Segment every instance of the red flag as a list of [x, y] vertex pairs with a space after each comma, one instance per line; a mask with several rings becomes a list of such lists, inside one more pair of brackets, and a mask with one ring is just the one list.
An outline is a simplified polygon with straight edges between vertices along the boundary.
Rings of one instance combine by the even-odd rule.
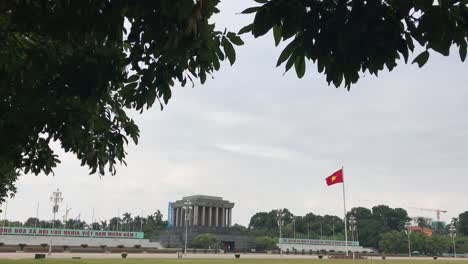
[[341, 169], [337, 171], [333, 173], [333, 174], [326, 178], [326, 182], [328, 186], [338, 183], [343, 183], [343, 169]]

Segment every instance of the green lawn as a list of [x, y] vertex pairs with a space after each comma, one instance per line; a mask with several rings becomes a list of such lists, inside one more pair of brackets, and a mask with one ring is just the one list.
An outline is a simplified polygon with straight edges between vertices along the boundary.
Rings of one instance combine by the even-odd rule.
[[322, 264], [371, 264], [376, 262], [381, 264], [385, 263], [394, 264], [435, 264], [433, 263], [442, 264], [458, 264], [456, 263], [464, 264], [468, 263], [468, 261], [463, 261], [437, 260], [438, 261], [430, 260], [361, 260], [328, 260], [306, 259], [83, 259], [79, 260], [69, 259], [58, 259], [36, 260], [32, 259], [12, 260], [2, 259], [4, 260], [0, 260], [0, 264], [271, 264]]

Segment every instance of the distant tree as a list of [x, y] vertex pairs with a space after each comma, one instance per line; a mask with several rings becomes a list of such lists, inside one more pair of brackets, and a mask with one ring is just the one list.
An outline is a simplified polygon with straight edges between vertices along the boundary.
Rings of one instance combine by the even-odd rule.
[[[258, 234], [268, 235], [273, 236], [278, 236], [278, 226], [277, 219], [278, 210], [273, 210], [269, 212], [259, 212], [253, 215], [250, 220], [249, 224], [249, 228]], [[288, 226], [291, 222], [292, 224], [293, 215], [286, 207], [283, 211], [283, 215], [282, 219], [284, 223], [284, 226]]]
[[256, 230], [261, 229], [272, 229], [274, 225], [274, 223], [271, 218], [270, 220], [270, 215], [266, 212], [260, 212], [256, 213], [251, 217], [249, 225], [249, 228]]
[[411, 247], [413, 251], [425, 252], [426, 250], [426, 235], [420, 232], [412, 232], [410, 236], [411, 242]]
[[[459, 253], [468, 253], [468, 236], [465, 236], [457, 235], [456, 240], [456, 251]], [[454, 253], [453, 252], [452, 247], [450, 245], [450, 252]]]
[[468, 211], [464, 211], [466, 212], [461, 213], [458, 218], [459, 219], [458, 230], [460, 233], [466, 236], [468, 236]]
[[144, 232], [146, 237], [150, 237], [156, 235], [166, 228], [167, 224], [167, 221], [163, 220], [163, 215], [159, 209], [151, 215], [149, 215], [144, 219], [143, 232]]
[[407, 236], [406, 236], [404, 232], [400, 231], [391, 231], [385, 233], [381, 235], [381, 239], [379, 241], [379, 250], [384, 253], [406, 253], [408, 248]]
[[109, 220], [109, 230], [121, 230], [122, 226], [122, 219], [119, 217], [114, 217]]
[[56, 221], [51, 221], [51, 227], [56, 228], [62, 228], [63, 226], [62, 222], [59, 220], [54, 220]]
[[247, 227], [237, 224], [235, 224], [228, 228], [233, 232], [236, 233], [244, 234], [248, 234], [249, 233], [249, 229]]
[[434, 235], [426, 237], [425, 238], [425, 251], [433, 255], [440, 255], [443, 253], [448, 252], [450, 244], [449, 237], [444, 235]]
[[216, 244], [218, 240], [216, 236], [212, 234], [208, 233], [203, 233], [205, 234], [200, 234], [195, 237], [192, 242], [195, 247], [204, 249], [212, 247]]
[[126, 213], [124, 213], [122, 219], [122, 224], [123, 224], [121, 229], [124, 230], [130, 230], [133, 223], [133, 219], [130, 212], [129, 214], [128, 212]]
[[137, 217], [134, 217], [133, 222], [133, 231], [142, 231], [140, 230], [144, 223], [145, 222], [143, 217], [139, 216], [135, 216]]
[[267, 236], [259, 236], [255, 238], [255, 246], [256, 250], [260, 251], [267, 250], [271, 250], [275, 248], [277, 243], [278, 243], [277, 239]]
[[418, 226], [418, 227], [423, 228], [429, 228], [431, 227], [430, 223], [428, 219], [423, 217], [418, 217], [416, 218], [416, 222]]
[[[322, 226], [323, 229], [325, 234], [329, 236], [340, 234], [342, 234], [338, 237], [343, 237], [344, 235], [344, 224], [343, 219], [337, 216], [331, 215], [324, 215], [322, 219], [323, 219]], [[318, 229], [316, 227], [316, 233]]]
[[84, 229], [87, 224], [85, 221], [82, 221], [78, 219], [68, 219], [65, 223], [65, 227], [71, 229]]
[[51, 228], [51, 223], [49, 221], [41, 220], [40, 220], [38, 224], [38, 227], [43, 228]]
[[101, 224], [99, 222], [95, 222], [91, 224], [90, 227], [92, 230], [101, 230], [102, 228]]
[[103, 220], [105, 221], [101, 221], [100, 224], [102, 230], [107, 230], [108, 229], [108, 225], [107, 220]]
[[39, 219], [34, 217], [31, 217], [29, 218], [25, 221], [24, 226], [29, 227], [30, 227], [38, 226], [39, 222]]
[[7, 220], [0, 220], [0, 227], [4, 226], [7, 227], [22, 227], [23, 225], [23, 223], [18, 221], [14, 221], [6, 219]]
[[[348, 219], [352, 215], [356, 218], [357, 224], [358, 236], [360, 244], [366, 247], [373, 247], [377, 248], [380, 244], [379, 241], [382, 235], [392, 231], [398, 232], [404, 229], [404, 225], [409, 219], [407, 212], [401, 208], [391, 208], [385, 205], [373, 206], [372, 210], [361, 207], [352, 208], [347, 214]], [[391, 235], [395, 233], [388, 233]]]

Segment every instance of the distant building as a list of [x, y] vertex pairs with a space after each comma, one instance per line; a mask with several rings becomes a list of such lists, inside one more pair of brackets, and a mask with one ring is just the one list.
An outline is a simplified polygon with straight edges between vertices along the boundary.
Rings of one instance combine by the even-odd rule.
[[[220, 243], [219, 248], [225, 251], [244, 250], [249, 250], [254, 248], [254, 237], [242, 234], [236, 229], [232, 227], [232, 218], [233, 208], [235, 204], [221, 197], [202, 195], [185, 196], [180, 200], [169, 203], [168, 214], [168, 223], [169, 229], [154, 238], [154, 240], [159, 241], [164, 247], [177, 247], [181, 248], [184, 246], [186, 226], [188, 231], [188, 246], [192, 247], [192, 241], [198, 234], [209, 233], [215, 235]], [[191, 209], [187, 209], [187, 205], [190, 205]]]
[[[225, 200], [220, 197], [199, 195], [198, 195], [184, 197], [180, 200], [170, 203], [170, 212], [171, 216], [170, 221], [170, 226], [174, 228], [179, 228], [183, 227], [187, 224], [192, 227], [211, 227], [215, 228], [230, 227], [232, 224], [232, 210], [235, 204]], [[184, 203], [190, 201], [192, 209], [189, 211], [184, 209]], [[188, 214], [189, 219], [185, 220], [186, 214]]]
[[414, 226], [410, 226], [409, 229], [412, 231], [416, 232], [420, 232], [425, 235], [427, 236], [431, 236], [433, 234], [433, 230], [431, 228], [425, 227]]

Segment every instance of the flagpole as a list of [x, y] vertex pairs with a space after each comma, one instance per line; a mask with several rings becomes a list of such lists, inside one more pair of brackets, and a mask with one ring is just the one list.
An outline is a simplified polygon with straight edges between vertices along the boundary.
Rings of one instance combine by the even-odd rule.
[[347, 228], [347, 221], [346, 212], [347, 214], [346, 205], [345, 187], [344, 174], [344, 168], [342, 165], [342, 175], [343, 181], [342, 185], [343, 195], [344, 213], [344, 221], [345, 239], [345, 244], [346, 256], [348, 256], [348, 245]]

